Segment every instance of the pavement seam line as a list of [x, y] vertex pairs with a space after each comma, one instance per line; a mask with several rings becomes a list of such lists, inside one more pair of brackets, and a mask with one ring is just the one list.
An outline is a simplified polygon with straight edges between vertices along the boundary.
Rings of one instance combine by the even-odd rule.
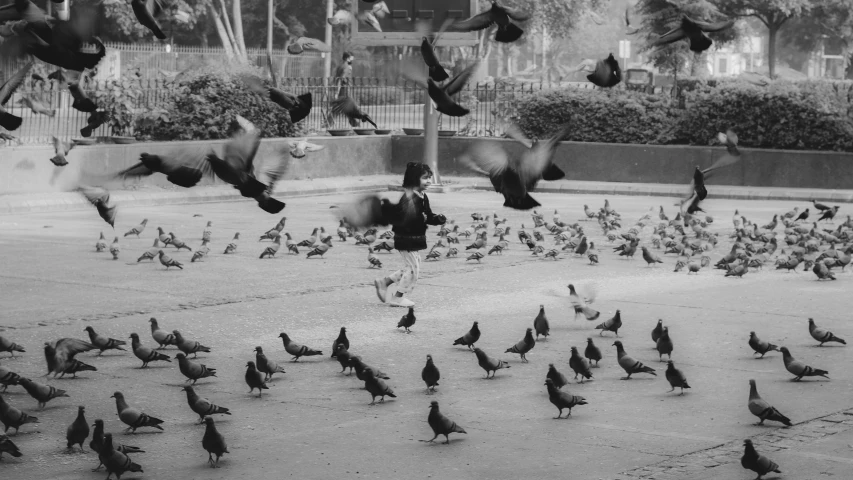
[[[701, 466], [701, 470], [739, 461], [742, 449], [739, 443], [743, 440], [738, 439], [676, 456], [661, 462], [621, 472], [617, 478], [634, 479], [652, 478], [670, 469], [677, 468], [682, 471], [682, 478], [689, 474], [683, 471], [685, 467], [669, 464], [673, 462], [693, 464], [686, 468]], [[790, 450], [790, 446], [782, 445], [789, 441], [797, 441], [802, 442], [801, 437], [812, 441], [839, 433], [853, 428], [853, 420], [832, 421], [826, 419], [834, 416], [853, 415], [853, 410], [845, 409], [796, 423], [792, 427], [775, 429], [771, 431], [749, 437], [761, 443], [766, 451]], [[845, 428], [837, 429], [819, 434], [810, 432], [806, 429], [813, 429], [822, 422], [832, 423], [845, 426]], [[720, 456], [725, 457], [726, 461], [722, 462], [712, 459]], [[707, 454], [720, 450], [719, 454], [711, 455]], [[692, 462], [684, 460], [696, 459]]]

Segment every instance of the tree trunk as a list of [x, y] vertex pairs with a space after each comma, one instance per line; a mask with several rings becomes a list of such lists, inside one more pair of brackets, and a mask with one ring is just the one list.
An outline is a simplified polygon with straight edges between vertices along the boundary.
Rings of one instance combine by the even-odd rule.
[[238, 46], [243, 55], [244, 59], [248, 60], [247, 51], [244, 39], [242, 21], [241, 0], [232, 0], [233, 12], [233, 23], [234, 35]]
[[770, 79], [775, 78], [776, 49], [777, 35], [781, 24], [770, 24], [768, 27], [769, 34], [768, 41], [768, 70]]
[[238, 45], [231, 26], [231, 22], [227, 12], [227, 8], [225, 4], [224, 0], [220, 0], [221, 10], [221, 20], [224, 25], [227, 34], [227, 38], [229, 38], [233, 50], [237, 58], [243, 61], [243, 55]]
[[228, 36], [222, 21], [213, 6], [209, 4], [209, 15], [213, 18], [217, 33], [224, 49], [229, 62], [234, 60], [234, 53], [231, 42]]

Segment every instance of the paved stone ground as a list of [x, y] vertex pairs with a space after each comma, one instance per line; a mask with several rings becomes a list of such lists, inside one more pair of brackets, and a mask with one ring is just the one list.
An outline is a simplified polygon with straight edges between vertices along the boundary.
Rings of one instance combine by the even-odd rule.
[[[42, 412], [20, 387], [12, 387], [3, 398], [42, 419], [13, 438], [26, 456], [0, 463], [4, 478], [96, 479], [94, 454], [64, 453], [64, 433], [80, 405], [87, 405], [87, 419], [103, 418], [118, 440], [147, 450], [134, 457], [146, 472], [122, 478], [234, 478], [238, 475], [369, 478], [552, 478], [566, 475], [582, 479], [683, 478], [753, 478], [739, 466], [742, 439], [752, 437], [758, 449], [782, 465], [783, 478], [810, 479], [851, 476], [853, 374], [845, 368], [851, 357], [846, 346], [817, 347], [808, 334], [806, 319], [811, 316], [843, 337], [850, 337], [848, 293], [852, 275], [840, 274], [837, 282], [818, 282], [810, 272], [754, 271], [740, 279], [724, 278], [721, 271], [706, 269], [694, 276], [672, 272], [674, 257], [656, 268], [614, 256], [595, 223], [583, 223], [602, 254], [599, 267], [565, 256], [556, 262], [531, 256], [513, 232], [511, 250], [477, 264], [458, 258], [424, 263], [422, 280], [413, 295], [418, 321], [409, 336], [394, 327], [403, 312], [377, 303], [371, 284], [375, 276], [392, 272], [401, 262], [396, 254], [385, 254], [381, 273], [367, 269], [366, 248], [337, 242], [324, 259], [306, 259], [304, 254], [259, 261], [264, 245], [256, 237], [277, 222], [248, 201], [122, 208], [117, 229], [119, 235], [147, 216], [150, 225], [140, 239], [121, 238], [121, 260], [93, 252], [98, 233], [114, 234], [92, 211], [0, 215], [0, 245], [2, 249], [0, 334], [26, 346], [29, 352], [13, 359], [2, 353], [0, 364], [35, 378], [44, 373], [43, 342], [69, 336], [85, 339], [85, 325], [118, 339], [135, 331], [150, 346], [149, 317], [213, 348], [198, 360], [218, 370], [218, 378], [200, 380], [195, 390], [235, 414], [215, 418], [231, 449], [218, 470], [209, 470], [200, 444], [203, 429], [187, 406], [177, 365], [164, 364], [143, 371], [131, 353], [83, 354], [78, 358], [99, 368], [74, 380], [48, 380], [72, 397], [53, 400]], [[323, 355], [291, 364], [276, 335], [285, 330], [297, 341], [328, 351], [340, 327], [347, 326], [353, 352], [389, 374], [398, 397], [374, 407], [356, 379], [339, 374], [338, 364]], [[566, 284], [597, 285], [603, 320], [620, 308], [625, 325], [619, 336], [630, 355], [658, 369], [659, 376], [621, 381], [611, 334], [599, 336], [592, 322], [574, 319], [567, 300]], [[542, 384], [549, 362], [568, 374], [569, 346], [582, 347], [591, 335], [606, 355], [592, 382], [564, 387], [590, 401], [559, 422]], [[206, 221], [214, 221], [213, 253], [204, 263], [189, 263], [190, 253], [169, 253], [186, 264], [183, 271], [134, 261], [149, 246], [158, 225], [196, 246]], [[434, 209], [467, 226], [472, 211], [505, 215], [513, 229], [531, 225], [529, 214], [500, 209], [501, 197], [484, 191], [430, 195]], [[288, 198], [286, 230], [300, 240], [315, 227], [336, 228], [328, 206], [345, 201], [347, 196]], [[778, 353], [756, 361], [746, 343], [749, 331], [790, 349], [796, 357], [831, 372], [832, 379], [791, 382]], [[659, 317], [669, 326], [676, 346], [673, 359], [694, 387], [682, 397], [670, 392], [648, 334]], [[721, 235], [730, 231], [733, 209], [761, 223], [797, 204], [785, 202], [715, 200], [706, 204]], [[286, 368], [261, 399], [248, 395], [241, 376], [256, 344]], [[131, 403], [164, 420], [165, 431], [123, 435], [110, 394], [122, 390]], [[479, 347], [512, 365], [487, 382], [471, 353], [450, 344], [478, 319], [483, 335]], [[794, 427], [756, 426], [746, 407], [749, 378], [756, 378], [761, 395], [794, 420]], [[439, 400], [442, 411], [467, 429], [469, 435], [453, 435], [451, 445], [428, 445], [418, 441], [433, 436], [426, 422], [429, 400]], [[520, 340], [543, 303], [553, 334], [536, 345], [525, 365], [504, 350]], [[581, 219], [583, 204], [599, 207], [603, 196], [539, 194], [549, 214], [557, 207], [564, 222]], [[652, 206], [662, 205], [673, 214], [675, 198], [609, 197], [629, 226]], [[443, 375], [437, 395], [427, 396], [419, 375], [426, 353], [432, 354]], [[237, 255], [220, 255], [235, 231], [243, 233]], [[715, 261], [730, 248], [727, 239], [710, 256]]]

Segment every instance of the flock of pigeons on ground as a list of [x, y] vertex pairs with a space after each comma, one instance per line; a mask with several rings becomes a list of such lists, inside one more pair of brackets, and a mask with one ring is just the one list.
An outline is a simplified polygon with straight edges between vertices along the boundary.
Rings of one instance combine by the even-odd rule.
[[[835, 280], [834, 267], [843, 269], [851, 262], [853, 223], [850, 218], [830, 231], [819, 227], [818, 221], [833, 222], [840, 207], [812, 203], [821, 216], [810, 223], [810, 208], [779, 214], [762, 227], [735, 212], [732, 250], [714, 265], [738, 278], [775, 260], [776, 268], [795, 271], [801, 263], [821, 280]], [[709, 169], [695, 168], [688, 198], [678, 204], [678, 214], [670, 221], [661, 205], [656, 219], [651, 211], [625, 230], [622, 218], [607, 202], [598, 212], [585, 207], [585, 219], [599, 222], [603, 242], [624, 242], [612, 250], [630, 260], [639, 249], [647, 265], [663, 263], [666, 254], [676, 255], [675, 269], [696, 273], [711, 263], [709, 255], [720, 239], [706, 228], [714, 220], [699, 207], [708, 194], [705, 182], [709, 173], [738, 161], [737, 136], [732, 130], [718, 136], [728, 152]], [[282, 153], [263, 169], [253, 166], [261, 135], [247, 120], [237, 117], [240, 133], [226, 145], [224, 159], [209, 151], [178, 150], [168, 155], [142, 154], [139, 164], [108, 177], [133, 177], [163, 173], [171, 183], [188, 188], [213, 175], [233, 186], [269, 213], [279, 213], [286, 205], [271, 196], [275, 184], [286, 171], [289, 156]], [[95, 66], [105, 54], [103, 43], [82, 31], [80, 25], [51, 18], [29, 0], [18, 0], [0, 9], [0, 36], [19, 43], [23, 51], [66, 71], [75, 109], [90, 113], [88, 132], [107, 120], [78, 85], [80, 73]], [[513, 127], [507, 134], [528, 148], [516, 158], [490, 143], [476, 144], [464, 159], [473, 170], [488, 176], [507, 207], [526, 211], [542, 205], [530, 196], [538, 181], [563, 179], [564, 174], [552, 161], [557, 143], [568, 133], [568, 124], [545, 142], [531, 141]], [[551, 224], [533, 209], [533, 229], [518, 228], [518, 240], [535, 256], [556, 260], [562, 255], [586, 258], [592, 266], [605, 259], [580, 223], [563, 223], [556, 212]], [[477, 261], [510, 250], [510, 228], [504, 220], [475, 213], [473, 225], [463, 229], [452, 221], [438, 232], [438, 240], [425, 256], [428, 261], [457, 256], [460, 237], [473, 237], [466, 260]], [[174, 345], [180, 373], [193, 383], [216, 375], [216, 369], [194, 360], [198, 352], [211, 353], [211, 348], [183, 337], [179, 331], [166, 332], [151, 318], [151, 336], [159, 348], [146, 347], [135, 332], [130, 335], [132, 351], [146, 369], [150, 362], [172, 362], [162, 349]], [[337, 234], [340, 243], [352, 238], [367, 249], [367, 267], [382, 268], [379, 252], [393, 250], [393, 233], [377, 229], [377, 195], [340, 207]], [[65, 433], [70, 448], [88, 443], [110, 475], [143, 470], [132, 458], [144, 452], [138, 447], [117, 443], [99, 419], [91, 430], [82, 405]], [[476, 70], [476, 63], [451, 79], [440, 63], [434, 49], [441, 32], [424, 36], [421, 51], [429, 72], [422, 77], [407, 71], [406, 76], [423, 86], [441, 114], [463, 116], [469, 112], [453, 99]], [[103, 336], [88, 326], [89, 342], [68, 337], [44, 345], [48, 374], [66, 376], [97, 369], [75, 358], [87, 351], [125, 350], [126, 341]], [[330, 350], [344, 371], [355, 372], [374, 401], [396, 396], [385, 373], [352, 354], [344, 327]], [[515, 23], [530, 19], [527, 13], [503, 7], [493, 0], [491, 9], [467, 20], [443, 25], [448, 31], [474, 31], [496, 26], [495, 41], [514, 42], [524, 33]], [[231, 410], [199, 396], [192, 385], [185, 387], [189, 407], [205, 425], [202, 446], [214, 467], [229, 449], [210, 415], [231, 414]], [[307, 238], [296, 243], [285, 230], [286, 217], [259, 238], [272, 241], [259, 255], [261, 259], [278, 255], [282, 240], [291, 255], [306, 247], [308, 257], [325, 255], [335, 242], [320, 226]], [[171, 247], [191, 253], [191, 263], [207, 258], [213, 229], [209, 221], [195, 250], [173, 233], [159, 229], [153, 245], [137, 261], [158, 259], [163, 266], [183, 269], [184, 263], [165, 253]], [[246, 86], [286, 109], [292, 123], [306, 117], [311, 108], [311, 94], [297, 96], [267, 85], [259, 78], [245, 77]], [[660, 37], [657, 46], [688, 38], [691, 50], [701, 52], [712, 44], [705, 34], [731, 27], [731, 21], [710, 25], [684, 17], [680, 27]], [[35, 381], [5, 366], [0, 366], [0, 381], [5, 389], [20, 385], [41, 407], [56, 398], [69, 397], [67, 391]], [[828, 372], [795, 359], [788, 349], [762, 340], [752, 331], [748, 344], [760, 356], [780, 350], [785, 368], [797, 380], [813, 376], [828, 377]], [[584, 397], [568, 392], [569, 379], [550, 364], [545, 380], [550, 402], [561, 412], [589, 403]], [[671, 362], [675, 343], [661, 320], [651, 332], [659, 357], [669, 355], [665, 376], [673, 390], [690, 388], [685, 374]], [[261, 396], [274, 375], [285, 370], [257, 347], [255, 361], [246, 363], [245, 384]], [[163, 421], [136, 408], [120, 391], [113, 394], [119, 418], [132, 431], [141, 428], [163, 429]], [[510, 365], [475, 346], [481, 335], [477, 321], [470, 330], [453, 343], [473, 350], [488, 379]], [[583, 358], [575, 346], [568, 365], [582, 384], [605, 357], [590, 337]], [[504, 352], [520, 355], [523, 363], [541, 335], [548, 336], [550, 328], [543, 307], [522, 339]], [[12, 131], [20, 126], [21, 119], [1, 110], [31, 69], [32, 61], [9, 78], [0, 89], [0, 126]], [[157, 19], [165, 11], [156, 0], [131, 0], [132, 9], [141, 23], [163, 39]], [[750, 380], [749, 411], [761, 419], [791, 425], [791, 421], [758, 395], [755, 380]], [[569, 287], [569, 298], [577, 315], [596, 322], [601, 314], [592, 307], [596, 289]], [[117, 211], [104, 188], [83, 186], [79, 189], [97, 209], [102, 218], [114, 227]], [[596, 63], [589, 80], [601, 87], [612, 87], [622, 78], [613, 55]], [[0, 396], [0, 418], [6, 431], [39, 421]], [[780, 470], [777, 464], [756, 452], [750, 440], [746, 440], [742, 466], [761, 475]], [[436, 437], [467, 432], [443, 414], [434, 400], [427, 420]], [[629, 356], [621, 340], [614, 341], [617, 363], [628, 375], [656, 374], [656, 370]], [[352, 124], [373, 122], [342, 89], [331, 113], [346, 115]], [[295, 358], [322, 355], [321, 351], [296, 343], [282, 332], [283, 349]], [[431, 355], [421, 373], [428, 392], [435, 391], [441, 375]], [[846, 342], [809, 319], [809, 332], [817, 342]], [[620, 310], [611, 318], [597, 324], [596, 329], [617, 335], [624, 322]], [[290, 157], [299, 158], [320, 148], [303, 140], [291, 143]], [[102, 233], [95, 249], [120, 257], [118, 236], [109, 247]], [[56, 140], [55, 165], [61, 166], [73, 145]], [[0, 453], [23, 454], [6, 435], [0, 436]], [[417, 320], [412, 307], [397, 323], [409, 333]], [[302, 38], [291, 45], [291, 54], [322, 46]], [[0, 352], [24, 352], [24, 347], [0, 336]], [[362, 19], [381, 17], [388, 10], [376, 4]], [[124, 235], [140, 237], [148, 224], [145, 219]], [[236, 253], [238, 232], [222, 253]], [[84, 41], [99, 47], [94, 54], [81, 51]], [[490, 219], [493, 224], [493, 245], [489, 241]], [[349, 21], [336, 15], [329, 23]], [[641, 239], [648, 228], [652, 235]]]
[[[532, 215], [533, 229], [522, 226], [516, 232], [520, 248], [544, 259], [559, 259], [561, 255], [584, 258], [593, 266], [605, 260], [583, 223], [596, 221], [601, 229], [599, 244], [621, 242], [610, 257], [632, 259], [642, 239], [642, 257], [648, 265], [663, 263], [666, 254], [675, 255], [676, 271], [686, 267], [691, 274], [710, 264], [709, 256], [720, 236], [707, 230], [711, 217], [679, 213], [672, 220], [667, 217], [662, 206], [642, 216], [631, 228], [624, 230], [621, 215], [606, 201], [597, 212], [584, 205], [584, 219], [571, 224], [562, 221], [557, 210], [549, 223], [536, 209]], [[808, 224], [810, 208], [796, 209], [774, 217], [770, 224], [761, 227], [736, 213], [733, 219], [733, 249], [715, 265], [726, 270], [726, 276], [743, 276], [751, 267], [759, 268], [772, 260], [777, 248], [777, 229], [784, 224], [784, 246], [776, 258], [777, 267], [795, 271], [800, 262], [810, 262], [819, 278], [834, 278], [830, 269], [849, 265], [853, 246], [837, 248], [851, 243], [852, 219], [827, 232]], [[229, 450], [211, 415], [232, 415], [231, 410], [199, 395], [194, 386], [200, 380], [216, 376], [216, 368], [196, 360], [196, 355], [213, 353], [217, 349], [184, 337], [179, 330], [166, 331], [154, 317], [149, 321], [154, 348], [146, 345], [138, 334], [130, 333], [130, 348], [145, 369], [153, 362], [177, 362], [179, 372], [191, 385], [185, 387], [189, 409], [206, 425], [201, 444], [212, 467]], [[379, 252], [393, 250], [393, 232], [371, 228], [361, 233], [341, 220], [334, 239], [321, 227], [315, 228], [310, 237], [297, 243], [285, 229], [286, 217], [258, 237], [258, 241], [273, 241], [260, 251], [260, 259], [277, 255], [283, 238], [289, 254], [297, 254], [300, 247], [308, 248], [308, 256], [325, 254], [333, 244], [346, 245], [354, 238], [357, 248], [367, 249], [367, 268], [382, 267]], [[451, 220], [437, 232], [437, 241], [427, 253], [427, 262], [454, 256], [465, 242], [468, 261], [512, 251], [506, 219], [474, 213], [471, 226], [464, 228]], [[91, 430], [82, 405], [65, 432], [69, 449], [87, 444], [110, 474], [143, 471], [136, 459], [144, 453], [139, 446], [119, 444], [99, 419]], [[657, 375], [658, 370], [629, 355], [619, 336], [619, 330], [634, 323], [619, 310], [605, 321], [594, 307], [597, 294], [596, 285], [568, 286], [568, 298], [577, 317], [595, 322], [600, 337], [606, 333], [614, 336], [615, 360], [627, 375]], [[63, 338], [43, 345], [48, 373], [65, 378], [98, 369], [76, 357], [87, 351], [105, 352], [127, 350], [127, 341], [100, 334], [91, 325], [85, 329], [90, 339]], [[371, 405], [398, 396], [388, 382], [390, 376], [353, 353], [346, 329], [342, 327], [330, 350], [341, 367], [341, 373], [355, 374], [372, 398]], [[185, 250], [193, 262], [207, 258], [214, 235], [210, 220], [201, 235], [202, 246], [194, 249], [173, 233], [158, 228], [153, 247], [142, 253], [137, 262], [158, 258], [166, 268], [184, 266], [164, 253], [164, 249]], [[26, 373], [15, 371], [7, 365], [0, 366], [0, 383], [5, 389], [21, 386], [40, 408], [55, 399], [78, 395], [31, 379]], [[828, 371], [795, 358], [787, 347], [775, 345], [752, 332], [746, 344], [761, 358], [774, 351], [781, 352], [784, 368], [797, 380], [815, 376], [828, 378]], [[671, 359], [677, 342], [660, 319], [650, 333], [660, 361], [669, 356], [664, 375], [672, 391], [690, 389], [687, 376]], [[558, 417], [590, 402], [567, 387], [572, 382], [551, 363], [544, 378], [550, 402], [558, 409]], [[608, 370], [610, 361], [590, 336], [583, 352], [572, 346], [569, 367], [580, 384], [594, 378], [593, 371], [600, 366]], [[262, 396], [274, 374], [285, 374], [283, 366], [267, 356], [259, 345], [254, 360], [246, 363], [245, 384]], [[471, 349], [488, 379], [512, 365], [476, 346], [482, 335], [478, 321], [452, 344]], [[140, 428], [164, 429], [162, 420], [133, 406], [133, 398], [120, 392], [113, 393], [119, 418], [130, 432]], [[518, 354], [523, 364], [541, 336], [548, 337], [551, 329], [542, 304], [538, 314], [519, 342], [508, 346], [504, 353]], [[762, 422], [775, 421], [791, 427], [792, 421], [759, 395], [755, 380], [750, 380], [748, 410]], [[29, 412], [0, 395], [0, 419], [7, 432], [39, 421]], [[468, 432], [440, 411], [438, 402], [432, 401], [428, 420], [435, 437]], [[779, 469], [776, 464], [758, 454], [747, 440], [743, 465], [761, 475]], [[280, 334], [284, 350], [295, 362], [304, 357], [325, 355], [323, 351], [295, 342], [286, 332]], [[430, 354], [421, 373], [428, 393], [434, 392], [441, 377], [438, 364]], [[809, 335], [822, 346], [826, 343], [847, 343], [809, 318]], [[0, 336], [0, 352], [26, 352], [14, 339]], [[417, 320], [412, 306], [396, 325], [410, 333]], [[22, 453], [7, 436], [0, 436], [0, 451], [21, 457]], [[832, 221], [839, 209], [813, 202], [813, 207], [822, 211], [821, 221]], [[138, 239], [147, 230], [147, 218], [124, 234]], [[236, 253], [239, 233], [222, 253]], [[116, 239], [109, 250], [116, 259], [121, 252]], [[162, 350], [174, 346], [180, 351], [172, 357]], [[103, 238], [95, 246], [99, 252], [108, 248]], [[663, 255], [654, 252], [665, 248]]]

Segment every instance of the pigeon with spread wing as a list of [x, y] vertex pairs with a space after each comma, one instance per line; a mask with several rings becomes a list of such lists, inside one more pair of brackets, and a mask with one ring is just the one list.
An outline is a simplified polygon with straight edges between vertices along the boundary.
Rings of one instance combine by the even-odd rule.
[[76, 190], [80, 193], [91, 203], [95, 206], [101, 218], [109, 224], [114, 227], [115, 218], [117, 213], [117, 207], [110, 202], [110, 194], [106, 189], [99, 187], [93, 187], [82, 185]]
[[660, 46], [670, 44], [686, 38], [689, 42], [691, 51], [699, 53], [704, 51], [710, 48], [713, 42], [706, 34], [706, 32], [712, 33], [722, 31], [731, 28], [734, 24], [736, 20], [730, 20], [714, 23], [703, 22], [692, 19], [684, 15], [679, 26], [665, 33], [653, 42], [651, 46]]
[[446, 115], [454, 117], [462, 117], [469, 113], [468, 109], [458, 104], [452, 97], [461, 91], [479, 67], [479, 62], [475, 62], [453, 77], [444, 85], [440, 86], [431, 78], [425, 76], [420, 65], [416, 67], [404, 69], [402, 75], [422, 87], [426, 89], [437, 111]]
[[450, 31], [467, 32], [483, 30], [493, 25], [497, 25], [497, 30], [495, 34], [495, 41], [503, 43], [510, 43], [519, 39], [524, 32], [521, 28], [514, 24], [513, 21], [522, 22], [529, 20], [532, 16], [527, 12], [500, 5], [495, 0], [491, 0], [492, 5], [490, 9], [484, 12], [478, 14], [468, 19], [453, 23], [450, 27]]
[[505, 201], [504, 206], [520, 210], [528, 210], [541, 205], [530, 196], [539, 180], [558, 180], [565, 177], [565, 173], [552, 162], [558, 144], [568, 133], [571, 127], [567, 123], [551, 138], [541, 142], [532, 142], [526, 139], [514, 125], [508, 129], [508, 135], [526, 146], [527, 150], [522, 155], [511, 158], [503, 148], [491, 142], [481, 142], [474, 145], [461, 159], [465, 163], [474, 171], [488, 176], [497, 192], [503, 194]]

